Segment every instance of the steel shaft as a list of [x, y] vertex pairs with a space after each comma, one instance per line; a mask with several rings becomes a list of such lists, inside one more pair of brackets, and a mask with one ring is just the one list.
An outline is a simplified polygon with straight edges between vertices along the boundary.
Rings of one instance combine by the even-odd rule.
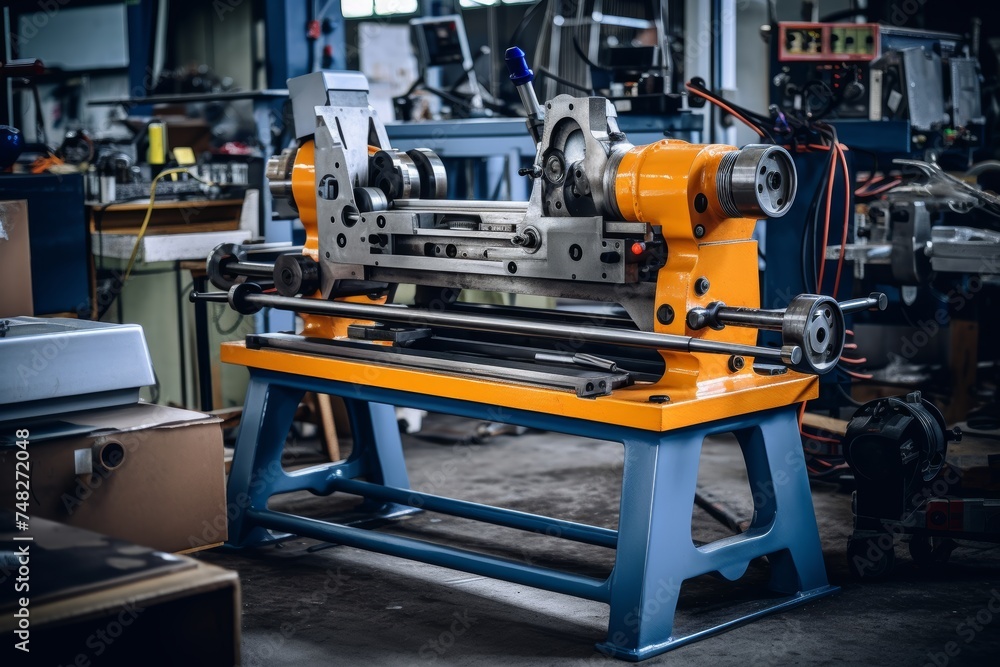
[[666, 350], [745, 356], [788, 364], [797, 364], [803, 352], [799, 346], [785, 346], [779, 349], [707, 340], [679, 335], [575, 325], [565, 325], [504, 317], [488, 316], [421, 310], [400, 306], [357, 304], [314, 299], [265, 295], [252, 283], [245, 283], [234, 287], [228, 293], [192, 294], [190, 299], [227, 302], [240, 313], [249, 314], [266, 307], [318, 315], [349, 317], [404, 324], [503, 333], [510, 333], [574, 341], [611, 344]]
[[400, 210], [481, 212], [506, 212], [523, 213], [527, 211], [528, 202], [518, 201], [504, 201], [474, 200], [464, 201], [440, 199], [395, 199], [393, 205], [393, 209]]

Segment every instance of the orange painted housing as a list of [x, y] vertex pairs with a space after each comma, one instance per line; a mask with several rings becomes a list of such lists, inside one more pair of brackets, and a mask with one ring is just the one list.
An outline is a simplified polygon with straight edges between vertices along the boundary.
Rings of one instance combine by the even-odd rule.
[[[729, 327], [719, 331], [709, 328], [693, 332], [687, 328], [685, 315], [692, 308], [720, 301], [732, 306], [759, 307], [760, 301], [757, 273], [757, 243], [751, 239], [756, 220], [743, 218], [730, 218], [720, 206], [716, 178], [722, 157], [737, 148], [724, 145], [697, 145], [666, 139], [656, 143], [630, 149], [621, 160], [615, 182], [617, 207], [626, 220], [646, 222], [660, 227], [668, 249], [667, 261], [658, 274], [654, 310], [669, 304], [676, 316], [667, 324], [654, 320], [655, 331], [749, 345], [756, 345], [757, 329]], [[660, 351], [668, 370], [658, 384], [673, 397], [701, 397], [734, 390], [760, 382], [749, 359], [741, 370], [733, 371], [725, 355]], [[708, 279], [709, 289], [703, 294], [696, 293], [695, 284], [702, 278]]]
[[[315, 152], [315, 143], [311, 140], [303, 143], [298, 150], [294, 160], [291, 179], [292, 185], [292, 198], [296, 205], [306, 236], [303, 252], [319, 262], [319, 243], [316, 199]], [[332, 339], [346, 337], [348, 326], [356, 320], [304, 314], [300, 314], [304, 324], [302, 333], [307, 336]], [[336, 299], [342, 301], [361, 303], [384, 303], [385, 297], [373, 301], [364, 295]], [[319, 291], [311, 297], [323, 298]]]
[[[621, 159], [615, 179], [616, 203], [625, 220], [646, 222], [660, 227], [668, 248], [668, 258], [657, 277], [654, 310], [668, 304], [676, 315], [667, 325], [654, 319], [655, 331], [750, 345], [756, 344], [757, 329], [736, 327], [691, 331], [686, 328], [685, 315], [692, 308], [720, 300], [731, 306], [759, 307], [760, 301], [757, 277], [757, 244], [751, 238], [756, 220], [744, 218], [729, 218], [720, 204], [715, 178], [723, 155], [737, 148], [723, 145], [698, 145], [666, 139], [656, 143], [630, 149]], [[744, 390], [772, 385], [772, 381], [754, 373], [749, 358], [742, 369], [733, 371], [725, 355], [661, 351], [667, 369], [656, 385], [647, 385], [640, 393], [668, 393], [672, 403], [724, 394], [741, 395]], [[297, 151], [292, 173], [292, 193], [306, 232], [305, 253], [319, 261], [313, 141], [307, 141]], [[304, 335], [327, 338], [343, 338], [353, 320], [303, 314]], [[790, 403], [815, 396], [817, 380], [788, 370], [787, 379], [797, 378], [805, 382], [786, 397]], [[707, 278], [710, 288], [703, 295], [695, 292], [695, 283], [701, 278]], [[341, 299], [347, 301], [371, 303], [364, 295]], [[246, 363], [250, 360], [242, 353], [229, 359]], [[729, 407], [729, 414], [742, 413]]]

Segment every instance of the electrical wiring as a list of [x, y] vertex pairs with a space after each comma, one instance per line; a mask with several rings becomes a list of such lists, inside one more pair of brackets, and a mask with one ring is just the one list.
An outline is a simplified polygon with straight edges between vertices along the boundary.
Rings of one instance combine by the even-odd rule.
[[694, 86], [690, 82], [685, 85], [686, 90], [690, 93], [699, 97], [719, 107], [752, 129], [759, 137], [767, 139], [774, 143], [774, 137], [765, 129], [750, 120], [745, 116], [737, 111], [727, 102]]
[[730, 101], [708, 89], [702, 82], [700, 78], [696, 77], [684, 85], [695, 88], [699, 92], [708, 97], [723, 103], [732, 108], [748, 119], [756, 120], [762, 123], [770, 123], [774, 120], [771, 116], [759, 113]]
[[800, 430], [800, 434], [805, 437], [821, 442], [825, 442], [835, 444], [840, 444], [841, 440], [818, 435], [809, 433], [801, 429]]
[[[831, 218], [831, 211], [832, 197], [835, 184], [836, 171], [832, 164], [831, 165], [828, 178], [825, 200], [825, 205], [824, 226], [820, 248], [824, 255], [818, 261], [818, 266], [816, 286], [816, 292], [822, 295], [822, 289], [825, 275], [825, 250], [828, 244]], [[831, 163], [835, 161], [836, 159], [836, 151], [831, 148]]]
[[903, 183], [903, 179], [899, 177], [894, 177], [894, 178], [873, 189], [865, 189], [871, 186], [864, 185], [855, 190], [855, 196], [862, 197], [869, 197], [881, 194]]
[[136, 261], [142, 241], [144, 237], [154, 209], [156, 186], [161, 179], [168, 175], [186, 173], [196, 180], [206, 184], [211, 185], [211, 183], [200, 178], [189, 169], [185, 167], [179, 167], [161, 171], [151, 182], [149, 202], [144, 218], [139, 230], [122, 279], [122, 286], [126, 283], [130, 275]]
[[851, 189], [850, 174], [843, 145], [836, 143], [833, 148], [842, 168], [844, 179], [844, 218], [842, 228], [840, 248], [841, 248], [838, 258], [833, 290], [831, 294], [836, 298], [840, 290], [840, 284], [845, 258], [845, 249], [847, 245], [851, 211], [850, 201]]
[[538, 10], [546, 6], [548, 0], [539, 0], [533, 5], [527, 9], [516, 27], [509, 40], [508, 47], [518, 46], [517, 42], [519, 41], [524, 31]]
[[849, 403], [855, 407], [862, 407], [864, 404], [856, 400], [846, 391], [842, 385], [838, 383], [835, 385], [838, 391], [845, 400]]
[[824, 479], [828, 477], [832, 477], [846, 471], [850, 471], [850, 467], [846, 464], [840, 464], [823, 471], [817, 471], [811, 468], [809, 468], [810, 476], [815, 479]]
[[543, 66], [537, 68], [536, 73], [551, 79], [562, 85], [585, 93], [592, 96], [594, 93], [593, 89], [582, 86], [550, 72], [548, 69]]
[[579, 58], [587, 65], [591, 68], [601, 71], [614, 71], [611, 69], [600, 65], [590, 60], [583, 50], [579, 43], [578, 37], [574, 35], [572, 39], [572, 43], [574, 50]]

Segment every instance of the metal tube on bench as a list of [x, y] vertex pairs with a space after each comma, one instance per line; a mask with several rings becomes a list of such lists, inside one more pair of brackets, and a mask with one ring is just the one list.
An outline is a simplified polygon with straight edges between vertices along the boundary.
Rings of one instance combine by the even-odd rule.
[[784, 311], [731, 307], [723, 307], [718, 309], [717, 318], [720, 324], [750, 327], [780, 331], [783, 325]]
[[224, 270], [230, 274], [251, 277], [273, 278], [274, 264], [270, 263], [243, 261], [232, 261], [224, 264]]
[[[233, 308], [245, 315], [266, 307], [318, 315], [327, 315], [466, 330], [521, 334], [549, 338], [565, 339], [687, 352], [699, 352], [746, 356], [789, 364], [797, 364], [801, 359], [802, 351], [800, 347], [786, 345], [779, 349], [700, 339], [679, 335], [586, 326], [574, 326], [509, 318], [417, 310], [401, 306], [380, 306], [261, 294], [259, 288], [251, 283], [245, 283], [231, 288], [228, 299]], [[201, 294], [191, 294], [192, 301], [202, 298]], [[215, 301], [219, 298], [213, 295], [209, 300]]]
[[392, 207], [397, 210], [446, 211], [474, 212], [478, 213], [487, 212], [506, 212], [523, 213], [527, 211], [528, 202], [514, 201], [498, 201], [476, 200], [464, 201], [440, 199], [395, 199]]
[[887, 296], [883, 293], [873, 292], [867, 297], [848, 300], [840, 303], [841, 310], [846, 314], [872, 309], [885, 310], [888, 304]]

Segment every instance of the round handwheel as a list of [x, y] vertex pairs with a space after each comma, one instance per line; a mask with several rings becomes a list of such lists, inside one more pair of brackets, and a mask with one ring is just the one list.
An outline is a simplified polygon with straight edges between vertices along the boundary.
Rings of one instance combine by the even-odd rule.
[[792, 368], [805, 372], [823, 374], [833, 369], [839, 361], [845, 344], [845, 325], [844, 316], [837, 301], [827, 296], [815, 295], [800, 295], [791, 300], [785, 312], [782, 328], [783, 344], [800, 346], [803, 352], [802, 359]]
[[226, 272], [226, 265], [231, 262], [243, 262], [247, 260], [247, 252], [237, 243], [224, 243], [215, 248], [208, 259], [207, 272], [210, 282], [216, 287], [222, 290], [228, 290], [234, 286], [245, 281], [246, 277]]

